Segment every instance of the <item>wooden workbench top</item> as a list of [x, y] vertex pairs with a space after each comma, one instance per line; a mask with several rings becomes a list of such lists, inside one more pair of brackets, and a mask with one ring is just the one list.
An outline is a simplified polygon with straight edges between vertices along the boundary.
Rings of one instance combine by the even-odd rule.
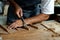
[[49, 31], [48, 31], [41, 25], [40, 24], [40, 23], [34, 25], [40, 28], [39, 29], [35, 29], [30, 27], [29, 26], [30, 30], [27, 30], [19, 28], [19, 31], [16, 32], [11, 34], [5, 35], [1, 35], [2, 39], [5, 40], [60, 40], [60, 37], [52, 37], [53, 33]]

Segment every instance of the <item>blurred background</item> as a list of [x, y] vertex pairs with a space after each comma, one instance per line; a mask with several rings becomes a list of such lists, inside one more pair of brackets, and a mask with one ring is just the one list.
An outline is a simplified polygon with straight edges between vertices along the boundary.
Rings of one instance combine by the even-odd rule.
[[[0, 0], [0, 24], [5, 24], [6, 23], [7, 15], [9, 4], [7, 1], [8, 0]], [[55, 7], [54, 11], [55, 10], [53, 15], [50, 16], [49, 20], [53, 20], [60, 21], [60, 0], [55, 0], [55, 5], [54, 9]]]

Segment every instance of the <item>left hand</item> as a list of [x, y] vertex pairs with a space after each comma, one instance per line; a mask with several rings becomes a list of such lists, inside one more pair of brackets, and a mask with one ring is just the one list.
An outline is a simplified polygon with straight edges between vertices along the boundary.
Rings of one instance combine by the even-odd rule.
[[21, 27], [22, 25], [22, 21], [21, 20], [17, 20], [14, 22], [9, 26], [7, 27], [10, 29], [14, 29], [18, 27]]

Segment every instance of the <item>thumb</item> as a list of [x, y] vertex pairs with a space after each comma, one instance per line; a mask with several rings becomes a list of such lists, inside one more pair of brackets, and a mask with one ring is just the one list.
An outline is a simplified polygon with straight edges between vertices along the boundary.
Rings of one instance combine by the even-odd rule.
[[19, 14], [20, 14], [20, 17], [24, 16], [23, 15], [23, 11], [21, 10]]
[[19, 12], [17, 12], [17, 16], [20, 18], [21, 17]]
[[23, 16], [23, 11], [21, 9], [21, 16]]

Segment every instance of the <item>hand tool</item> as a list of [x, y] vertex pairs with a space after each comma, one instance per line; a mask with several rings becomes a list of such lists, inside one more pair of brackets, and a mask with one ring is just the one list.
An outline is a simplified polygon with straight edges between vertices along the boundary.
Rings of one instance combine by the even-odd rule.
[[27, 29], [28, 30], [30, 29], [28, 28], [26, 27], [29, 26], [30, 26], [36, 29], [37, 29], [39, 28], [30, 24], [26, 24], [23, 17], [21, 17], [21, 19], [23, 23], [23, 27]]
[[1, 28], [8, 33], [9, 33], [8, 30], [4, 27], [0, 25], [0, 29]]
[[25, 22], [23, 17], [22, 15], [21, 19], [23, 23], [23, 26], [22, 27], [28, 30], [30, 29], [26, 26], [28, 26]]
[[21, 16], [20, 20], [21, 19], [23, 23], [23, 26], [22, 27], [28, 30], [30, 29], [26, 26], [30, 26], [37, 29], [39, 28], [30, 24], [26, 24], [24, 20], [23, 16], [19, 15]]

